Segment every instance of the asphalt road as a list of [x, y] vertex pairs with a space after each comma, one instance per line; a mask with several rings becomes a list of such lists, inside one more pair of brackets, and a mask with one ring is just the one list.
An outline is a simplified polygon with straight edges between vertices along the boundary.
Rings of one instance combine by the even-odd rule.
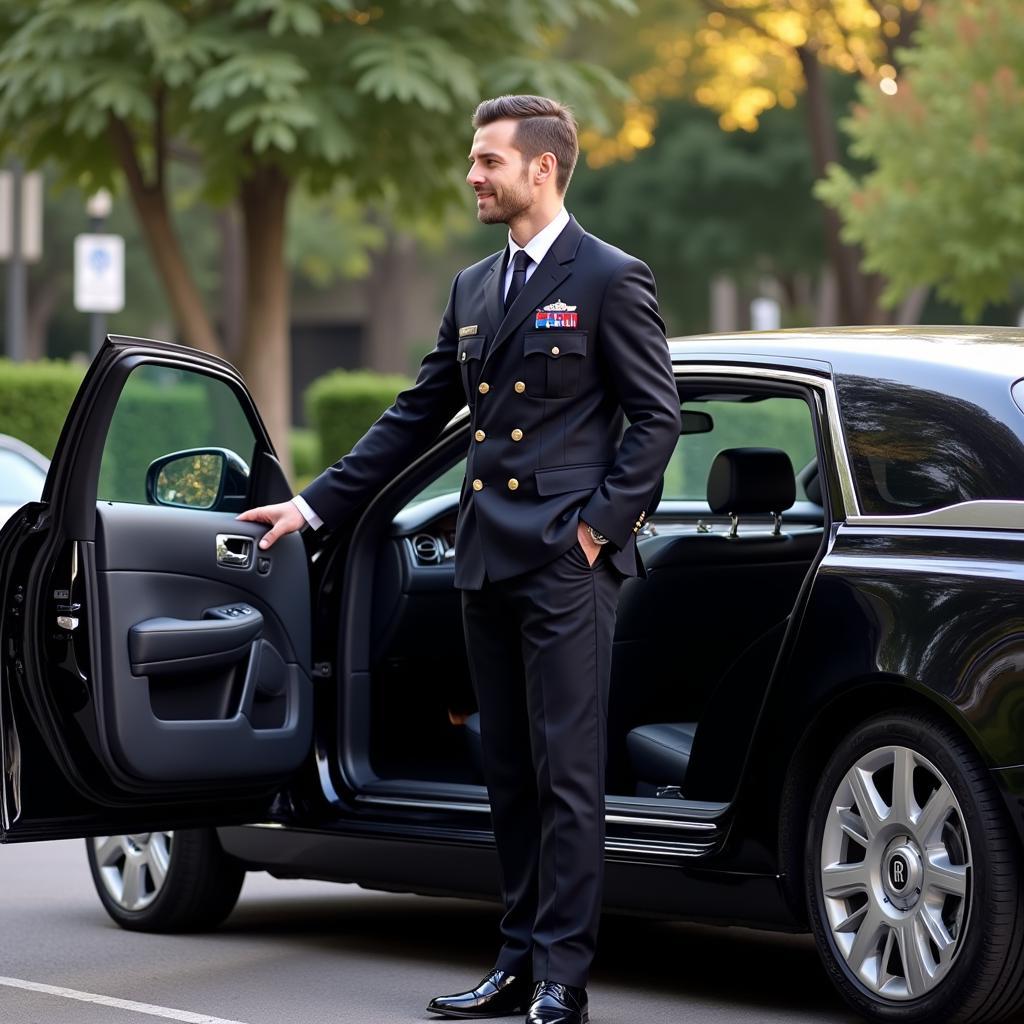
[[[119, 930], [107, 917], [94, 894], [81, 841], [0, 847], [0, 1023], [5, 1024], [154, 1024], [161, 1020], [250, 1024], [396, 1024], [437, 1019], [423, 1011], [428, 997], [473, 985], [492, 964], [498, 909], [485, 903], [365, 892], [353, 886], [275, 880], [263, 874], [249, 875], [237, 910], [217, 933], [194, 936], [137, 935]], [[809, 938], [609, 917], [602, 922], [601, 947], [589, 991], [593, 1024], [768, 1024], [772, 1022], [853, 1022], [831, 989]], [[50, 986], [58, 991], [29, 991], [11, 984], [26, 982]], [[146, 1005], [148, 1011], [109, 1005], [112, 998]], [[106, 997], [105, 1005], [80, 1001], [81, 993]]]

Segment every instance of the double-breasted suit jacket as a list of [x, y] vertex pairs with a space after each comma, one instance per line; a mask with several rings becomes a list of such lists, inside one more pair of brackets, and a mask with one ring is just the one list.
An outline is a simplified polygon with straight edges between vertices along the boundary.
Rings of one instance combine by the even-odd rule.
[[[644, 572], [634, 541], [680, 432], [679, 404], [652, 275], [644, 263], [590, 235], [571, 218], [505, 314], [503, 297], [505, 250], [461, 271], [454, 280], [435, 348], [424, 358], [415, 384], [398, 398], [343, 460], [326, 469], [301, 495], [328, 526], [343, 520], [349, 509], [425, 450], [459, 408], [468, 403], [471, 414], [471, 437], [456, 534], [455, 585], [461, 589], [478, 589], [486, 579], [503, 580], [545, 564], [575, 544], [580, 517], [609, 539], [604, 556], [626, 577]], [[552, 327], [545, 305], [575, 313]]]

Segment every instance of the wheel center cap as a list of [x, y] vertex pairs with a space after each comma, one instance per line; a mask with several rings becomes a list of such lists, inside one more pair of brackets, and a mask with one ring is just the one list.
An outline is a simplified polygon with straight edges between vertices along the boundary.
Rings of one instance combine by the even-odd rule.
[[909, 910], [915, 905], [921, 894], [923, 875], [922, 859], [916, 845], [911, 840], [900, 838], [891, 843], [882, 859], [882, 880], [885, 893], [892, 905], [901, 910]]

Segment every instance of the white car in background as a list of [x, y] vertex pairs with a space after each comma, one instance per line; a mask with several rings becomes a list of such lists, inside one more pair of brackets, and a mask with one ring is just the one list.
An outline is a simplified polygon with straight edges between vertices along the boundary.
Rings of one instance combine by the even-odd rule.
[[19, 508], [28, 502], [40, 500], [50, 461], [35, 449], [21, 441], [7, 435], [0, 434], [0, 526]]

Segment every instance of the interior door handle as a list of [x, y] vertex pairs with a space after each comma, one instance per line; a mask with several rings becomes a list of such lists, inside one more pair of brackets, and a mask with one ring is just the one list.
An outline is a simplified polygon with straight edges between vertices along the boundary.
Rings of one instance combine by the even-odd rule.
[[254, 547], [253, 539], [245, 536], [218, 534], [216, 538], [216, 558], [218, 564], [233, 567], [247, 568], [251, 565]]

